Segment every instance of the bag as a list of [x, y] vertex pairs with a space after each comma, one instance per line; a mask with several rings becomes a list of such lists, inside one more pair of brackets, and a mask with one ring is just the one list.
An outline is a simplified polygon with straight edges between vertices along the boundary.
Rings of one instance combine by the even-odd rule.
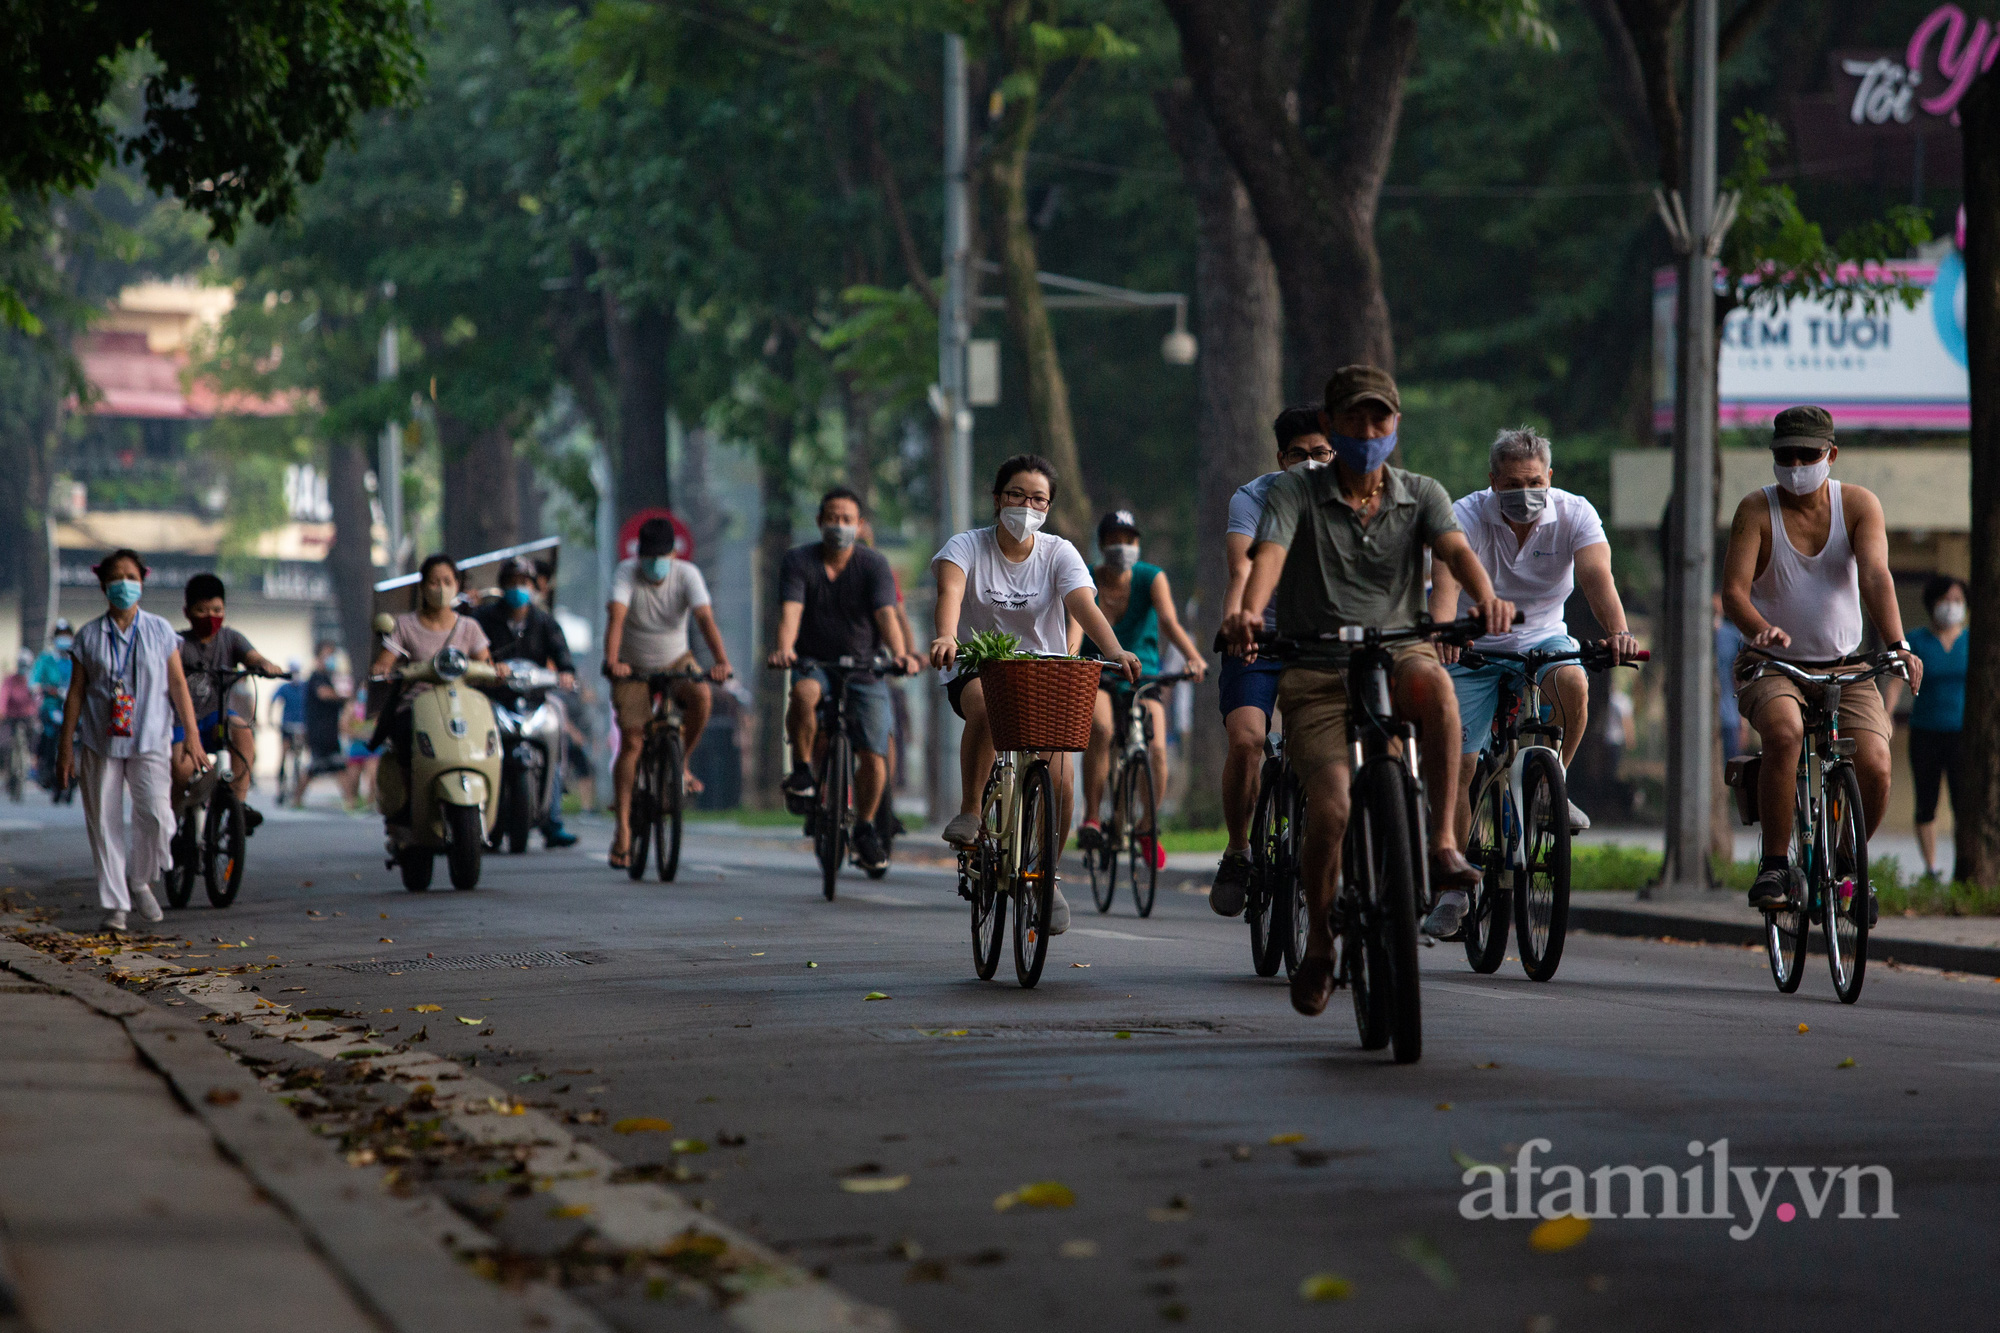
[[1758, 824], [1758, 786], [1761, 767], [1761, 755], [1744, 755], [1728, 760], [1725, 769], [1725, 784], [1734, 789], [1736, 808], [1742, 823], [1747, 826]]
[[1088, 747], [1092, 714], [1104, 663], [1093, 659], [1018, 659], [987, 663], [979, 673], [994, 749], [1001, 751], [1082, 751]]

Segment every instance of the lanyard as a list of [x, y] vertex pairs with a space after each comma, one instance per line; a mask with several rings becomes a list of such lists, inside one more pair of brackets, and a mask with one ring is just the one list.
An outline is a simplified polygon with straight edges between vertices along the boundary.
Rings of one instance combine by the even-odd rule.
[[[127, 685], [127, 673], [134, 672], [136, 653], [136, 643], [139, 631], [139, 625], [136, 616], [130, 631], [126, 665], [126, 671], [122, 673], [117, 671], [117, 654], [119, 643], [117, 632], [107, 616], [106, 623], [106, 630], [109, 640], [110, 656], [114, 677], [120, 685]], [[129, 688], [136, 688], [135, 673], [129, 681]]]

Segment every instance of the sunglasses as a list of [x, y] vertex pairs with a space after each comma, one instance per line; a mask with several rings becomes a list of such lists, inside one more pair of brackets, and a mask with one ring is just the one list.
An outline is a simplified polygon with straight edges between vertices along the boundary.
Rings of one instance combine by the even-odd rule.
[[1774, 448], [1773, 453], [1776, 464], [1783, 466], [1804, 466], [1813, 464], [1822, 460], [1828, 451], [1824, 448], [1796, 447], [1789, 447]]

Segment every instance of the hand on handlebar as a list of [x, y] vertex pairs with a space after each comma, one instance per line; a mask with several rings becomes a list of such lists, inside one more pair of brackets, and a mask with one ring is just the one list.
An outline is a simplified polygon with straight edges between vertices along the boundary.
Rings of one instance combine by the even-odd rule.
[[707, 673], [710, 679], [715, 683], [719, 684], [728, 681], [733, 675], [733, 667], [725, 660], [712, 663]]
[[1515, 625], [1516, 613], [1514, 603], [1495, 596], [1471, 606], [1469, 614], [1483, 620], [1487, 634], [1498, 635], [1506, 632]]
[[1205, 680], [1208, 670], [1208, 664], [1204, 658], [1197, 655], [1189, 659], [1184, 669], [1186, 674], [1194, 683], [1198, 684]]
[[1434, 645], [1440, 660], [1445, 665], [1451, 665], [1459, 662], [1464, 651], [1461, 645], [1444, 640], [1439, 640]]
[[619, 661], [617, 662], [605, 662], [604, 671], [607, 676], [615, 681], [630, 678], [634, 672], [630, 664]]
[[1914, 653], [1900, 650], [1895, 651], [1903, 669], [1902, 673], [1908, 681], [1913, 695], [1919, 694], [1923, 675], [1923, 663]]
[[940, 637], [932, 641], [929, 654], [931, 665], [939, 669], [949, 669], [954, 665], [958, 651], [958, 643], [953, 639]]
[[1256, 636], [1263, 624], [1262, 615], [1253, 615], [1246, 610], [1239, 610], [1227, 617], [1222, 627], [1222, 633], [1226, 643], [1232, 648], [1244, 654], [1253, 654], [1255, 650]]
[[1774, 625], [1769, 625], [1749, 640], [1749, 646], [1761, 649], [1784, 648], [1791, 645], [1791, 636], [1785, 631]]
[[1114, 665], [1122, 668], [1128, 682], [1136, 684], [1143, 673], [1143, 669], [1140, 660], [1135, 653], [1128, 651], [1121, 651]]
[[775, 649], [767, 656], [767, 666], [775, 669], [792, 667], [798, 661], [798, 655], [794, 649]]
[[1598, 642], [1612, 650], [1614, 666], [1643, 660], [1636, 638], [1627, 631], [1620, 631]]

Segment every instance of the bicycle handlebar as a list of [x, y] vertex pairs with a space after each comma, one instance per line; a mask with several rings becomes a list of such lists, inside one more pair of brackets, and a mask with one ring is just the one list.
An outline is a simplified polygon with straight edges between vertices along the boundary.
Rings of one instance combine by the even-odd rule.
[[1741, 651], [1754, 654], [1765, 659], [1753, 668], [1752, 678], [1774, 668], [1801, 685], [1822, 686], [1832, 684], [1846, 686], [1868, 682], [1884, 675], [1895, 675], [1907, 682], [1909, 678], [1907, 666], [1897, 651], [1887, 650], [1865, 657], [1862, 661], [1872, 665], [1865, 671], [1837, 668], [1824, 672], [1810, 672], [1774, 656], [1762, 649], [1747, 646]]
[[1575, 661], [1586, 670], [1601, 671], [1627, 665], [1636, 670], [1639, 663], [1650, 661], [1650, 650], [1639, 650], [1624, 662], [1613, 661], [1613, 651], [1607, 643], [1584, 645], [1578, 649], [1555, 653], [1532, 651], [1525, 653], [1502, 650], [1482, 650], [1467, 648], [1461, 656], [1461, 663], [1469, 667], [1478, 667], [1493, 661], [1517, 661], [1535, 672], [1546, 666], [1567, 661]]
[[[1273, 657], [1336, 642], [1351, 646], [1381, 646], [1421, 640], [1467, 645], [1488, 633], [1484, 617], [1473, 613], [1459, 619], [1445, 622], [1421, 621], [1416, 625], [1398, 629], [1383, 629], [1371, 626], [1350, 625], [1310, 638], [1289, 638], [1260, 631], [1253, 637], [1260, 650], [1271, 647]], [[1524, 614], [1517, 610], [1512, 623], [1517, 626], [1524, 622]]]
[[848, 673], [863, 672], [882, 674], [905, 675], [909, 674], [900, 660], [886, 653], [879, 653], [865, 659], [846, 655], [829, 661], [799, 656], [789, 667], [769, 666], [771, 670], [817, 670]]

